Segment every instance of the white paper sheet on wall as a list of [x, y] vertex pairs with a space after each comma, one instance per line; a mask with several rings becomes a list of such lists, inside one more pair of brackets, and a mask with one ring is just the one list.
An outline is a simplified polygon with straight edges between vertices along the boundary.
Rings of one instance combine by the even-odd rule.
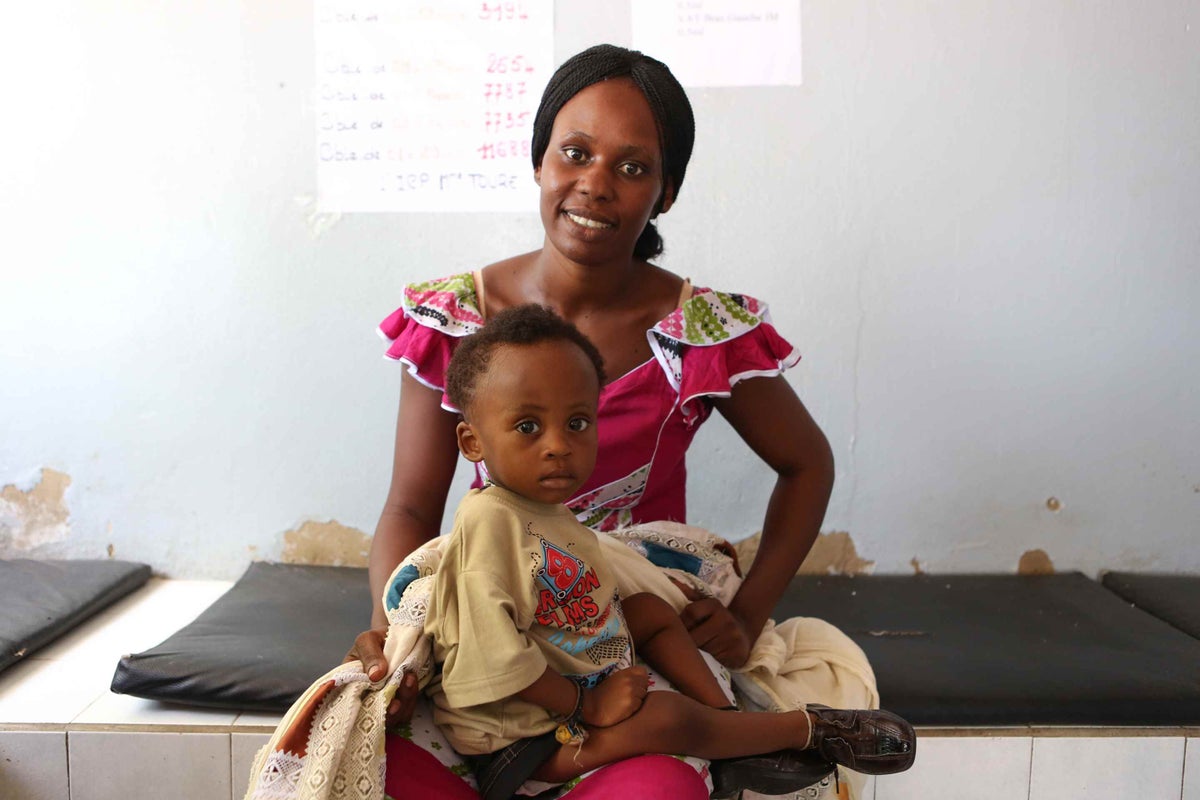
[[683, 85], [693, 87], [801, 85], [802, 79], [800, 0], [633, 0], [632, 5], [633, 46], [667, 64]]
[[315, 0], [317, 185], [319, 210], [329, 212], [478, 211], [529, 211], [537, 209], [537, 189], [533, 182], [530, 149], [533, 117], [543, 88], [553, 70], [553, 0], [509, 0], [501, 2], [382, 0]]

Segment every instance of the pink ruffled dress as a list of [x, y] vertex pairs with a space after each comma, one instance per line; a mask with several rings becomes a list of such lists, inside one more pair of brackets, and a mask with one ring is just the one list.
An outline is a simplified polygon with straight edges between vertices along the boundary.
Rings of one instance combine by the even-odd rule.
[[[654, 357], [605, 385], [601, 392], [597, 425], [599, 441], [596, 470], [577, 495], [567, 503], [581, 522], [601, 532], [632, 524], [663, 520], [686, 522], [686, 452], [699, 426], [713, 410], [705, 398], [728, 396], [734, 384], [749, 377], [778, 375], [799, 361], [800, 355], [771, 325], [766, 304], [748, 296], [696, 288], [691, 297], [646, 332]], [[444, 392], [446, 367], [458, 341], [483, 325], [472, 273], [406, 286], [403, 306], [383, 320], [379, 331], [390, 343], [386, 356], [404, 363], [412, 375], [424, 385]], [[442, 405], [449, 411], [457, 412], [443, 393]], [[487, 479], [480, 464], [476, 485]]]

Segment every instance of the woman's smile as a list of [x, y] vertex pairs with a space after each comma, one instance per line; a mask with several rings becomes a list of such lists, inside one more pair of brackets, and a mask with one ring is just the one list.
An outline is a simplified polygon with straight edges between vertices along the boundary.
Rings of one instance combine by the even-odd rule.
[[615, 223], [611, 222], [607, 222], [600, 219], [590, 217], [568, 211], [562, 212], [573, 222], [583, 227], [594, 230], [603, 230], [615, 227]]

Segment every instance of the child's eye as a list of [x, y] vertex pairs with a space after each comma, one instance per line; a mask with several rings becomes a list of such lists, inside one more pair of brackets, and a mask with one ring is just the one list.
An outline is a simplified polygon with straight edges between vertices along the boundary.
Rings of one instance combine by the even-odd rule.
[[539, 428], [538, 424], [531, 420], [524, 420], [516, 424], [515, 428], [519, 433], [529, 435], [533, 434], [538, 432]]
[[589, 419], [581, 417], [577, 417], [570, 420], [567, 427], [574, 432], [582, 432], [586, 430], [590, 427], [591, 423]]

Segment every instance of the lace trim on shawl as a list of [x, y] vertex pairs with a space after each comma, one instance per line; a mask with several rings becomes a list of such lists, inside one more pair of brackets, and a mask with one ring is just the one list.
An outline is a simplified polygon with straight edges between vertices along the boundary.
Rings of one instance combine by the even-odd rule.
[[258, 774], [256, 782], [252, 790], [252, 796], [257, 800], [289, 800], [297, 796], [304, 758], [285, 751], [275, 751], [270, 754], [262, 769]]

